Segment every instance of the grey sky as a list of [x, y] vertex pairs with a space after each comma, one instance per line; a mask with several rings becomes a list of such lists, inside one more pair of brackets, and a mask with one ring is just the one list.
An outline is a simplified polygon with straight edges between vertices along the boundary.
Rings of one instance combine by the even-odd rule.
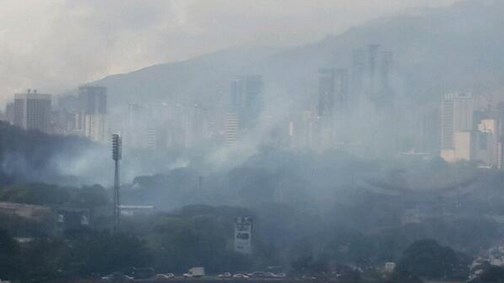
[[64, 0], [44, 1], [0, 0], [0, 61], [0, 102], [5, 102], [15, 92], [30, 88], [37, 88], [41, 91], [55, 93], [110, 74], [126, 72], [153, 64], [185, 59], [223, 48], [248, 44], [273, 45], [299, 44], [316, 40], [330, 33], [339, 33], [352, 26], [375, 18], [409, 11], [415, 8], [448, 5], [458, 0], [172, 0], [151, 0], [147, 1], [119, 0]]

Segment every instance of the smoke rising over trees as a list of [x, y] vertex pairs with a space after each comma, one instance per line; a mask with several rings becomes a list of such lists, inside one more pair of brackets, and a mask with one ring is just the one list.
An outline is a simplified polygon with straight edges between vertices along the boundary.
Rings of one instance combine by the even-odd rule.
[[[496, 1], [462, 1], [450, 7], [424, 10], [402, 16], [379, 19], [314, 43], [291, 47], [242, 47], [229, 49], [178, 62], [151, 66], [134, 72], [106, 77], [91, 84], [101, 85], [102, 118], [107, 117], [111, 129], [125, 138], [121, 168], [121, 220], [118, 230], [111, 233], [113, 164], [109, 142], [92, 142], [80, 137], [48, 135], [35, 131], [25, 131], [0, 121], [0, 246], [0, 278], [18, 279], [22, 282], [51, 282], [85, 278], [94, 279], [115, 272], [128, 273], [136, 268], [152, 268], [159, 272], [182, 274], [192, 267], [203, 266], [209, 274], [269, 271], [306, 280], [340, 280], [344, 282], [420, 282], [424, 280], [463, 280], [474, 273], [468, 267], [473, 260], [481, 267], [481, 279], [499, 281], [503, 271], [485, 264], [499, 262], [504, 218], [502, 186], [504, 174], [498, 167], [471, 158], [449, 163], [437, 155], [442, 123], [440, 107], [443, 93], [460, 89], [474, 93], [484, 107], [471, 107], [470, 118], [462, 117], [468, 129], [467, 148], [485, 148], [487, 140], [470, 141], [473, 132], [494, 135], [495, 144], [502, 145], [500, 120], [484, 124], [478, 123], [503, 110], [490, 98], [502, 99], [502, 53], [504, 42], [499, 36], [504, 5]], [[250, 254], [235, 249], [236, 218], [252, 219], [250, 234], [240, 234], [252, 239]]]

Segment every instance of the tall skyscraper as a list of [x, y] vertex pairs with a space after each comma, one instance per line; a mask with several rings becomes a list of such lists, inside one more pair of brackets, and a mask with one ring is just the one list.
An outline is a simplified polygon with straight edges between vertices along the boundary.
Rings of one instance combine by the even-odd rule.
[[50, 132], [51, 99], [51, 95], [38, 93], [36, 90], [29, 90], [25, 93], [15, 94], [14, 107], [14, 125], [18, 126], [24, 129], [31, 130], [37, 130], [48, 133]]
[[77, 111], [78, 103], [78, 96], [68, 95], [66, 96], [61, 96], [57, 98], [56, 106], [53, 112], [52, 123], [54, 129], [53, 129], [56, 134], [64, 135], [81, 134], [82, 132], [77, 127], [76, 119], [78, 118], [78, 109]]
[[470, 144], [472, 142], [457, 142], [457, 137], [464, 140], [470, 139], [473, 135], [456, 134], [463, 132], [470, 132], [476, 130], [477, 123], [475, 122], [474, 115], [476, 108], [476, 101], [472, 95], [467, 93], [454, 93], [445, 95], [441, 105], [441, 155], [445, 160], [450, 161], [457, 160], [457, 152], [463, 149], [457, 150], [456, 145]]
[[[390, 51], [380, 51], [380, 45], [376, 44], [368, 44], [366, 72], [363, 80], [364, 84], [363, 88], [369, 98], [377, 108], [381, 108], [392, 105], [392, 98], [393, 94], [390, 82], [390, 74], [392, 70], [393, 58], [393, 53]], [[363, 60], [358, 57], [354, 59], [354, 68], [359, 69], [360, 63]]]
[[81, 130], [82, 134], [92, 140], [98, 142], [105, 142], [108, 137], [106, 126], [107, 102], [107, 90], [105, 87], [97, 86], [80, 86], [78, 94], [78, 106], [77, 128]]
[[500, 134], [499, 129], [500, 125], [498, 120], [492, 118], [490, 119], [483, 119], [479, 122], [478, 126], [477, 137], [476, 151], [475, 153], [476, 159], [483, 163], [485, 165], [493, 167], [499, 167], [500, 162], [499, 159], [499, 138]]
[[253, 127], [256, 123], [262, 109], [262, 101], [261, 94], [263, 87], [262, 77], [257, 75], [247, 75], [239, 78], [231, 83], [231, 112], [238, 113], [240, 125], [245, 128]]
[[154, 108], [150, 106], [147, 106], [136, 103], [128, 103], [128, 119], [124, 121], [123, 125], [124, 136], [127, 141], [124, 145], [125, 147], [151, 150], [159, 148], [158, 147], [160, 139], [159, 131], [161, 128], [157, 124], [154, 118]]
[[237, 114], [233, 112], [229, 112], [225, 114], [224, 129], [224, 144], [227, 146], [231, 146], [235, 144], [238, 139], [238, 134], [240, 127], [239, 118]]
[[87, 114], [92, 115], [99, 114], [103, 115], [107, 114], [107, 88], [99, 86], [80, 86], [78, 92], [79, 110]]
[[319, 92], [318, 111], [318, 115], [322, 117], [331, 117], [337, 111], [345, 110], [348, 105], [348, 71], [345, 69], [340, 69], [328, 68], [328, 69], [319, 69]]

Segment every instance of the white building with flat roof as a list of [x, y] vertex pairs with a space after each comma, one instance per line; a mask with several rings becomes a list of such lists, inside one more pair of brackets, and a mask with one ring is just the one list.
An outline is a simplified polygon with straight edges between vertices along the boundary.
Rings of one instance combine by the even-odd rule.
[[36, 90], [27, 90], [27, 92], [15, 94], [14, 105], [14, 117], [13, 124], [27, 130], [36, 130], [47, 133], [51, 132], [50, 126], [51, 104], [51, 95], [38, 93]]

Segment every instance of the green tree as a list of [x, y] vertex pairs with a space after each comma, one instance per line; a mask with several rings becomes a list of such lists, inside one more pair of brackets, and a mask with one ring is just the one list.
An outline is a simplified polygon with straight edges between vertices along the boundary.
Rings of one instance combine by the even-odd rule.
[[71, 249], [65, 260], [65, 269], [71, 274], [77, 274], [83, 276], [87, 276], [91, 274], [102, 274], [114, 272], [120, 272], [132, 267], [147, 267], [151, 265], [152, 261], [151, 252], [147, 247], [145, 242], [137, 237], [126, 233], [111, 233], [107, 231], [96, 232], [97, 231], [93, 231], [80, 235], [76, 238], [71, 240]]
[[[224, 219], [212, 213], [204, 215], [195, 215], [190, 212], [189, 217], [186, 210], [186, 217], [175, 217], [173, 216], [160, 218], [154, 226], [151, 244], [155, 247], [156, 255], [157, 269], [169, 272], [184, 272], [189, 268], [193, 266], [205, 266], [207, 271], [216, 273], [225, 271], [242, 270], [250, 266], [250, 258], [233, 252], [227, 247], [232, 234], [232, 230], [227, 228]], [[226, 222], [232, 223], [232, 219]]]
[[0, 279], [12, 279], [16, 277], [19, 273], [19, 263], [20, 247], [16, 240], [5, 230], [0, 230], [0, 275], [3, 277]]
[[31, 183], [33, 184], [16, 185], [7, 187], [0, 191], [0, 200], [4, 201], [22, 203], [38, 205], [62, 205], [70, 200], [71, 196], [67, 189], [62, 188], [55, 185], [52, 185], [40, 183]]
[[64, 271], [62, 268], [65, 255], [68, 251], [68, 247], [64, 241], [44, 238], [38, 238], [29, 243], [27, 247], [23, 249], [21, 256], [22, 256], [21, 265], [22, 272], [20, 277], [23, 282], [56, 282], [63, 279]]
[[315, 259], [312, 255], [303, 255], [294, 259], [291, 264], [292, 269], [294, 274], [300, 275], [319, 276], [325, 276], [329, 270], [328, 262], [328, 258], [325, 256], [321, 256]]
[[430, 279], [462, 279], [467, 277], [468, 273], [467, 263], [464, 257], [457, 253], [449, 247], [444, 247], [438, 244], [435, 240], [427, 239], [414, 242], [404, 251], [402, 257], [398, 263], [396, 271], [403, 276], [418, 276]]

